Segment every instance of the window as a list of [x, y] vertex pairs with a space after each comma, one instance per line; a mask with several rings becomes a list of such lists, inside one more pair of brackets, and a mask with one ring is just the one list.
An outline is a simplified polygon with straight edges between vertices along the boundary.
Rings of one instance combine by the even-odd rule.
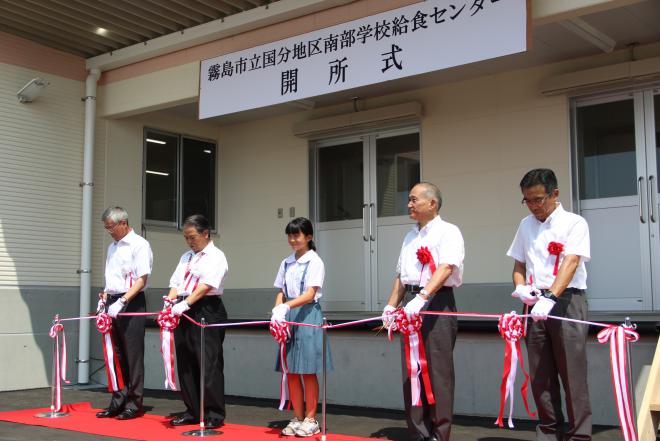
[[215, 192], [216, 186], [215, 177], [217, 148], [215, 142], [151, 129], [145, 129], [144, 138], [145, 165], [143, 178], [144, 190], [144, 224], [151, 225], [181, 227], [183, 220], [191, 214], [203, 214], [208, 218], [212, 228], [215, 229]]

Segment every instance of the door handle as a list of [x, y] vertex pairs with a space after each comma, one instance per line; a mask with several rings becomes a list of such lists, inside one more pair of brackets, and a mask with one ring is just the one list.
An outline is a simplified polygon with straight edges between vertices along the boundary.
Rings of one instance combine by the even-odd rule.
[[366, 210], [368, 204], [364, 203], [362, 207], [362, 234], [364, 242], [369, 240], [367, 236], [366, 235], [365, 230], [366, 224], [365, 226], [366, 215], [365, 208]]
[[644, 178], [640, 176], [638, 179], [637, 184], [638, 191], [639, 205], [640, 223], [646, 223], [646, 220], [644, 219], [643, 204], [642, 186], [642, 182]]
[[369, 236], [371, 241], [375, 241], [376, 240], [374, 236], [372, 231], [373, 219], [374, 218], [373, 213], [373, 209], [376, 205], [374, 203], [370, 203], [369, 206], [369, 212], [370, 216], [369, 223]]
[[656, 218], [656, 209], [657, 201], [654, 201], [656, 192], [655, 187], [652, 183], [656, 180], [655, 176], [651, 175], [648, 179], [648, 198], [650, 207], [649, 212], [649, 218], [651, 222], [656, 223], [657, 219]]

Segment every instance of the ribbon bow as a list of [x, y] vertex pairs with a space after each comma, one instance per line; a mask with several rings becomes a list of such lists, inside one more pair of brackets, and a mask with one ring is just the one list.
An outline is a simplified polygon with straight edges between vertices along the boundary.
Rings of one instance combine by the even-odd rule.
[[[62, 406], [61, 393], [61, 380], [68, 384], [69, 382], [66, 377], [67, 368], [66, 349], [66, 342], [65, 338], [64, 327], [59, 320], [59, 316], [56, 316], [54, 321], [48, 333], [49, 336], [54, 339], [54, 351], [55, 369], [54, 376], [55, 382], [54, 386], [55, 390], [55, 402], [52, 411], [59, 412]], [[61, 332], [62, 338], [62, 345], [60, 346], [59, 336]]]
[[512, 417], [514, 401], [514, 388], [518, 361], [520, 361], [521, 368], [525, 376], [525, 380], [521, 389], [521, 393], [526, 411], [531, 417], [535, 417], [535, 413], [530, 412], [527, 394], [529, 379], [529, 374], [525, 371], [521, 348], [520, 341], [524, 334], [524, 328], [522, 319], [513, 310], [511, 313], [501, 315], [498, 324], [499, 333], [505, 341], [504, 367], [500, 389], [500, 408], [498, 416], [495, 424], [503, 428], [503, 418], [506, 399], [509, 398], [509, 411], [508, 424], [509, 428], [514, 428]]
[[559, 258], [561, 254], [564, 250], [564, 245], [561, 243], [552, 241], [548, 245], [548, 250], [549, 254], [555, 256], [555, 262], [554, 264], [553, 275], [556, 276], [558, 272]]
[[172, 331], [179, 325], [180, 317], [172, 314], [171, 309], [172, 301], [164, 300], [171, 305], [160, 312], [156, 320], [161, 330], [160, 334], [161, 340], [161, 347], [160, 349], [163, 359], [165, 375], [165, 389], [177, 390], [175, 380], [174, 355], [174, 337]]
[[269, 329], [270, 333], [278, 344], [279, 348], [280, 364], [282, 369], [282, 373], [280, 389], [280, 399], [279, 410], [283, 410], [287, 400], [287, 383], [288, 367], [286, 353], [286, 343], [290, 337], [289, 325], [287, 323], [275, 321], [271, 321]]
[[599, 332], [597, 336], [598, 340], [601, 344], [610, 343], [610, 356], [612, 379], [617, 405], [617, 410], [623, 435], [624, 441], [637, 441], [637, 436], [633, 416], [632, 401], [630, 397], [630, 387], [628, 383], [627, 368], [627, 342], [636, 342], [639, 338], [639, 334], [634, 331], [633, 328], [624, 325], [618, 326], [612, 325]]
[[116, 354], [116, 347], [113, 335], [111, 331], [112, 327], [112, 320], [107, 313], [98, 313], [96, 317], [96, 326], [98, 331], [102, 333], [104, 354], [108, 384], [108, 390], [112, 392], [118, 392], [124, 388], [124, 384], [119, 360]]
[[418, 315], [408, 318], [403, 309], [399, 308], [392, 313], [396, 316], [394, 322], [387, 332], [398, 331], [403, 334], [406, 360], [411, 386], [412, 406], [422, 406], [420, 375], [421, 374], [428, 405], [435, 405], [435, 398], [432, 390], [424, 344], [420, 330], [422, 325], [422, 318]]
[[112, 328], [112, 320], [107, 313], [104, 312], [97, 314], [96, 323], [97, 330], [103, 334], [109, 333]]

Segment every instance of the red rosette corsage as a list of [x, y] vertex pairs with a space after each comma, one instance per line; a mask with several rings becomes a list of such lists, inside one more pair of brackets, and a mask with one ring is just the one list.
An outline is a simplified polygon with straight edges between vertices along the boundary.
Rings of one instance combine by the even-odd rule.
[[180, 317], [173, 315], [171, 311], [171, 306], [159, 312], [156, 322], [162, 330], [171, 331], [175, 329], [179, 325]]
[[523, 323], [521, 317], [514, 312], [510, 313], [501, 315], [499, 320], [498, 327], [500, 335], [507, 341], [514, 342], [518, 341], [523, 335]]
[[564, 245], [561, 243], [552, 241], [548, 245], [548, 250], [549, 254], [555, 256], [555, 262], [553, 271], [553, 275], [557, 275], [558, 272], [559, 258], [561, 254], [564, 250]]
[[103, 312], [98, 314], [96, 318], [96, 326], [98, 331], [103, 334], [108, 333], [112, 328], [112, 319], [107, 313]]
[[428, 247], [423, 246], [418, 249], [416, 253], [418, 261], [423, 265], [429, 264], [432, 260], [433, 258], [431, 253]]

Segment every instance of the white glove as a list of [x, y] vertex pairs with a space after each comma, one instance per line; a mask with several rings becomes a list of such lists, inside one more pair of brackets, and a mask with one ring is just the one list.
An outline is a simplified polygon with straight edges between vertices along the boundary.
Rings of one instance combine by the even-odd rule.
[[118, 314], [125, 308], [125, 304], [120, 300], [122, 299], [118, 299], [118, 300], [108, 307], [108, 315], [113, 318], [117, 318]]
[[175, 303], [175, 300], [170, 300], [166, 295], [165, 297], [164, 295], [163, 300], [164, 301], [162, 309], [164, 310], [168, 308], [168, 307], [172, 307]]
[[284, 303], [275, 306], [272, 310], [271, 322], [282, 322], [286, 321], [286, 315], [290, 310], [289, 304]]
[[101, 298], [100, 298], [97, 304], [97, 308], [95, 312], [100, 313], [105, 311], [105, 301]]
[[543, 320], [547, 319], [549, 314], [555, 305], [556, 302], [552, 300], [545, 297], [540, 297], [536, 305], [532, 308], [531, 315], [534, 321]]
[[529, 285], [523, 285], [519, 284], [511, 295], [511, 296], [515, 298], [519, 298], [522, 302], [529, 306], [532, 306], [538, 302], [539, 298], [537, 295], [541, 292], [537, 289]]
[[416, 314], [418, 314], [425, 305], [427, 301], [422, 298], [422, 297], [418, 295], [410, 301], [404, 308], [404, 311], [409, 318]]
[[394, 317], [393, 312], [397, 309], [392, 306], [388, 304], [384, 307], [382, 317], [383, 328], [389, 329], [393, 323], [394, 321]]
[[173, 315], [177, 316], [181, 316], [182, 314], [190, 309], [190, 305], [188, 303], [185, 299], [183, 299], [172, 307], [171, 311]]

